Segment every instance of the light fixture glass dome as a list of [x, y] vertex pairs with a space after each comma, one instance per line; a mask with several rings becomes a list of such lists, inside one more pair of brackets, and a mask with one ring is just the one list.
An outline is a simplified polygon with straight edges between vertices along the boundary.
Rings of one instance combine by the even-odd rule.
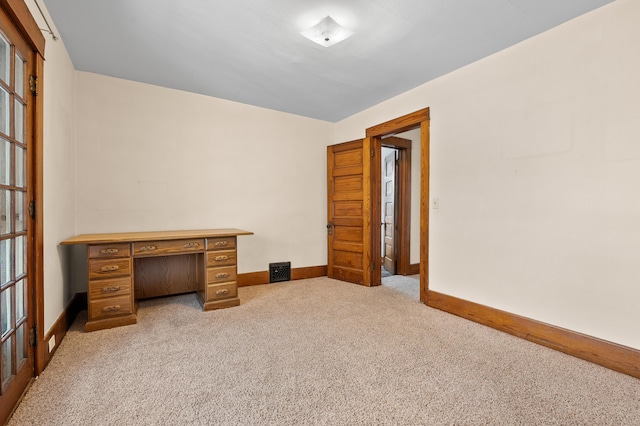
[[325, 47], [329, 47], [346, 39], [355, 33], [354, 32], [341, 26], [329, 16], [327, 16], [316, 25], [306, 30], [301, 32], [302, 35], [311, 40]]

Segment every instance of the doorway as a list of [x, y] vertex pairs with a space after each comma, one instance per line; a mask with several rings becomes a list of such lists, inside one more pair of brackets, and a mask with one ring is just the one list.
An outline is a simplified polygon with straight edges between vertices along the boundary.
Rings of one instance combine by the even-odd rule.
[[[430, 120], [429, 107], [367, 129], [365, 141], [369, 143], [373, 157], [383, 160], [383, 147], [397, 148], [399, 160], [408, 153], [409, 164], [411, 164], [411, 145], [396, 141], [404, 139], [412, 130], [415, 135], [413, 139], [420, 153], [416, 157], [420, 164], [415, 172], [419, 171], [419, 179], [416, 172], [416, 179], [419, 183], [414, 192], [418, 201], [413, 210], [416, 217], [414, 221], [415, 226], [411, 227], [411, 173], [403, 178], [408, 180], [403, 191], [401, 182], [397, 193], [401, 196], [406, 192], [404, 201], [398, 200], [397, 216], [396, 221], [399, 232], [397, 235], [399, 240], [405, 238], [403, 242], [397, 245], [396, 253], [400, 255], [401, 262], [396, 261], [397, 271], [404, 275], [419, 274], [420, 286], [419, 293], [421, 302], [426, 303], [428, 291], [428, 260], [429, 178], [429, 136]], [[371, 171], [371, 222], [375, 224], [380, 222], [383, 214], [383, 167], [374, 167]], [[377, 228], [383, 228], [380, 224], [372, 233], [372, 272], [370, 285], [380, 285], [382, 281], [383, 259], [383, 242], [385, 238]], [[419, 263], [410, 264], [411, 238], [412, 227], [414, 232], [414, 249], [420, 248], [414, 253]], [[399, 165], [398, 172], [401, 176], [403, 166]], [[404, 223], [398, 223], [399, 218], [404, 218]], [[404, 169], [410, 172], [411, 166]]]
[[[418, 131], [410, 131], [397, 136], [390, 136], [382, 138], [381, 145], [380, 165], [381, 185], [381, 221], [381, 248], [382, 276], [395, 275], [407, 275], [419, 273], [419, 258], [414, 259], [415, 263], [413, 269], [411, 265], [411, 246], [419, 247], [419, 233], [411, 230], [418, 227], [411, 224], [412, 203], [417, 204], [419, 200], [419, 179], [412, 179], [412, 147], [414, 140], [419, 149], [420, 136]], [[418, 256], [418, 251], [414, 250], [414, 257]]]
[[420, 140], [419, 128], [396, 135], [382, 138], [381, 173], [381, 214], [382, 267], [381, 274], [381, 284], [386, 287], [405, 294], [416, 300], [420, 299], [419, 264], [419, 221], [411, 222], [419, 218], [419, 176], [412, 176], [414, 169], [419, 172], [420, 164], [412, 164], [414, 154], [418, 154], [416, 160], [419, 160]]

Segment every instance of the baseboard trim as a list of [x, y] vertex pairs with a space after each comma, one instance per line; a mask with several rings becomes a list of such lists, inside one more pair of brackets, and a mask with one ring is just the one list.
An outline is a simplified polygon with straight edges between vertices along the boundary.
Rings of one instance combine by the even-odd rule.
[[237, 275], [237, 283], [238, 287], [257, 285], [269, 283], [269, 271], [258, 271], [260, 272], [243, 273]]
[[[77, 293], [67, 305], [62, 312], [49, 331], [45, 336], [44, 341], [40, 343], [44, 345], [44, 365], [47, 366], [66, 334], [79, 312], [87, 309], [87, 292]], [[48, 343], [53, 336], [55, 336], [55, 345], [50, 353], [48, 349]]]
[[409, 275], [415, 275], [420, 273], [420, 263], [416, 263], [418, 264], [410, 264], [409, 269]]
[[[255, 272], [238, 274], [237, 279], [237, 283], [238, 287], [266, 284], [270, 283], [270, 276], [268, 271]], [[327, 275], [327, 268], [326, 264], [321, 266], [317, 266], [297, 268], [292, 268], [291, 273], [291, 280], [296, 280], [320, 277]]]
[[433, 291], [428, 291], [427, 305], [533, 342], [594, 363], [619, 372], [635, 377], [640, 379], [640, 351], [635, 349], [534, 320], [514, 314]]

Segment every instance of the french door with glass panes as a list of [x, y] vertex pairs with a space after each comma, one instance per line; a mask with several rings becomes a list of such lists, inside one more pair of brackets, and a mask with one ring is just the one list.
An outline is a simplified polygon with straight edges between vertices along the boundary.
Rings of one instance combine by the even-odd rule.
[[0, 101], [0, 310], [1, 334], [0, 357], [0, 420], [9, 415], [6, 411], [15, 405], [34, 374], [34, 353], [30, 340], [34, 319], [32, 288], [33, 284], [33, 220], [29, 214], [29, 206], [33, 196], [31, 175], [33, 154], [31, 125], [26, 122], [31, 122], [33, 93], [29, 89], [29, 76], [33, 75], [33, 52], [4, 13], [0, 11]]

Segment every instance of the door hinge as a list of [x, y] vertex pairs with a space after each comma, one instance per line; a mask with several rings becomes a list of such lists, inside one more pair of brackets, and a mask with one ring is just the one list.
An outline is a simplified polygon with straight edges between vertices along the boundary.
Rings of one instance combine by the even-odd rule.
[[36, 204], [35, 200], [32, 200], [29, 204], [28, 209], [28, 213], [31, 218], [34, 219], [36, 218]]
[[31, 75], [29, 81], [29, 87], [31, 92], [33, 96], [37, 96], [38, 94], [38, 77], [34, 75]]
[[375, 156], [375, 150], [374, 148], [370, 148], [370, 156], [373, 157]]
[[31, 330], [30, 333], [29, 338], [29, 342], [30, 346], [35, 347], [37, 347], [38, 342], [37, 341], [37, 325], [34, 325]]

